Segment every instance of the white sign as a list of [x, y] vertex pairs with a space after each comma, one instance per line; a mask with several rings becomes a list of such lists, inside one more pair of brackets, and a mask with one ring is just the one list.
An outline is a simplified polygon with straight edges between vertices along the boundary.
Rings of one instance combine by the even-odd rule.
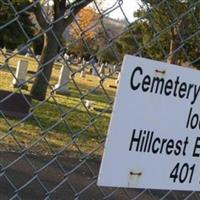
[[131, 56], [125, 56], [122, 69], [120, 81], [116, 98], [108, 135], [105, 146], [105, 150], [98, 179], [98, 185], [103, 186], [107, 186], [135, 188], [140, 188], [184, 190], [193, 190], [200, 191], [200, 72], [198, 71], [147, 59]]

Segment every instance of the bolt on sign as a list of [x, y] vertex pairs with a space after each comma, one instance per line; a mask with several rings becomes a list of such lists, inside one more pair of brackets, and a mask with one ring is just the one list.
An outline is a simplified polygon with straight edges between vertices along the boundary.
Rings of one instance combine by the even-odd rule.
[[103, 186], [138, 188], [165, 189], [174, 190], [191, 190], [200, 191], [200, 72], [196, 70], [142, 58], [126, 55], [123, 62], [121, 76], [115, 102], [104, 153], [98, 179], [98, 185]]

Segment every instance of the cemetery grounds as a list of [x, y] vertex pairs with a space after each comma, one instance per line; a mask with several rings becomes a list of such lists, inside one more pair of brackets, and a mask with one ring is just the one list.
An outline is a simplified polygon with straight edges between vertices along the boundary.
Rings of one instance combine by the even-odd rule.
[[[84, 78], [80, 76], [79, 66], [73, 65], [71, 69], [72, 78], [69, 84], [70, 95], [65, 95], [67, 96], [57, 94], [52, 96], [47, 94], [47, 101], [43, 102], [32, 100], [33, 112], [38, 121], [31, 119], [27, 121], [18, 123], [20, 119], [10, 118], [0, 118], [0, 151], [17, 152], [21, 152], [25, 150], [30, 154], [49, 155], [60, 151], [64, 154], [76, 156], [78, 154], [93, 154], [93, 156], [101, 156], [103, 149], [101, 144], [104, 142], [108, 128], [112, 106], [116, 89], [108, 86], [115, 85], [116, 77], [109, 77], [100, 82], [99, 78], [89, 74]], [[15, 73], [17, 62], [21, 59], [28, 61], [28, 72], [27, 76], [28, 82], [28, 89], [22, 90], [24, 94], [29, 94], [32, 82], [32, 75], [37, 69], [37, 64], [34, 58], [17, 55], [8, 60], [9, 67], [6, 65], [1, 65], [0, 72], [0, 90], [17, 91], [19, 90], [12, 87], [13, 74]], [[61, 64], [55, 63], [51, 80], [50, 85], [55, 86], [58, 80]], [[87, 109], [83, 106], [86, 99], [92, 102], [92, 108]], [[3, 55], [0, 55], [0, 64], [6, 63]], [[65, 118], [63, 113], [68, 113]], [[8, 129], [12, 126], [12, 130]], [[93, 152], [95, 148], [95, 153]]]

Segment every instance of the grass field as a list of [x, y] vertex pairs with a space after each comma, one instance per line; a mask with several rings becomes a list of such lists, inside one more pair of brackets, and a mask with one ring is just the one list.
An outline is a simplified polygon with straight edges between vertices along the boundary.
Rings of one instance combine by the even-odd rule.
[[[54, 154], [60, 152], [65, 153], [71, 152], [83, 154], [87, 154], [95, 151], [94, 155], [98, 155], [102, 154], [102, 143], [106, 136], [112, 109], [112, 104], [115, 94], [115, 89], [109, 88], [108, 84], [114, 84], [115, 79], [109, 78], [104, 81], [101, 86], [98, 78], [87, 74], [85, 78], [81, 78], [77, 66], [72, 66], [72, 72], [74, 75], [69, 83], [70, 95], [66, 96], [55, 94], [51, 96], [50, 91], [52, 90], [48, 90], [47, 100], [44, 102], [33, 100], [31, 109], [33, 114], [32, 118], [24, 122], [17, 119], [0, 117], [0, 149], [6, 151], [16, 151], [20, 152], [27, 151], [31, 153], [50, 154]], [[12, 87], [12, 81], [16, 66], [19, 59], [27, 59], [29, 62], [28, 71], [36, 71], [37, 65], [34, 59], [20, 56], [16, 56], [8, 61], [8, 66], [6, 65], [0, 68], [0, 89], [12, 91], [19, 90]], [[57, 83], [60, 67], [59, 65], [55, 65], [50, 84], [52, 87]], [[88, 110], [84, 107], [84, 100], [88, 100], [92, 101], [94, 109]], [[32, 73], [29, 73], [30, 82], [28, 84], [28, 90], [22, 90], [22, 92], [28, 94], [31, 87]], [[0, 54], [0, 63], [5, 63], [5, 58]]]

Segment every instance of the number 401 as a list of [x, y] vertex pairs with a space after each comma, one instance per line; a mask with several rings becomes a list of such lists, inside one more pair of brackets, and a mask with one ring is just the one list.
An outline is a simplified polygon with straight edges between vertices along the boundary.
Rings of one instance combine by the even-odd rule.
[[177, 179], [180, 183], [184, 183], [187, 179], [188, 180], [190, 184], [191, 183], [194, 172], [195, 166], [195, 165], [194, 163], [191, 167], [187, 164], [189, 163], [184, 163], [181, 167], [180, 163], [177, 163], [171, 172], [169, 177], [173, 179], [173, 182], [176, 182]]

